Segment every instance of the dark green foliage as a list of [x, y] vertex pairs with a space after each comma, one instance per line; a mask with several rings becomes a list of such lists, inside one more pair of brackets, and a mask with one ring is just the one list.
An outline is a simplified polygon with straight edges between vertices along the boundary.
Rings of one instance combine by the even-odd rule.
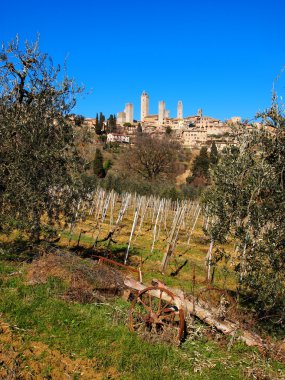
[[188, 194], [184, 194], [180, 191], [175, 188], [172, 183], [152, 183], [148, 181], [140, 180], [135, 179], [123, 176], [113, 175], [109, 172], [105, 179], [99, 184], [108, 190], [114, 190], [119, 193], [127, 192], [136, 193], [142, 195], [154, 195], [174, 200], [182, 198], [189, 198]]
[[88, 175], [85, 173], [84, 172], [81, 176], [82, 185], [85, 193], [88, 194], [89, 192], [89, 194], [95, 190], [98, 185], [98, 178], [93, 175]]
[[172, 199], [170, 200], [176, 201], [176, 200], [181, 198], [181, 193], [177, 190], [175, 186], [170, 186], [168, 187], [163, 188], [165, 189], [161, 189], [161, 191], [159, 195], [163, 198]]
[[85, 119], [84, 116], [80, 115], [75, 115], [74, 118], [75, 126], [78, 126], [79, 127], [83, 124]]
[[116, 129], [116, 116], [111, 114], [109, 117], [108, 121], [107, 122], [107, 126], [106, 131], [107, 133], [111, 133], [115, 131]]
[[106, 134], [102, 134], [99, 136], [99, 140], [103, 143], [104, 143], [103, 150], [105, 146], [106, 146], [107, 136]]
[[95, 131], [97, 135], [100, 135], [102, 132], [101, 126], [98, 124], [96, 124], [95, 127]]
[[168, 136], [169, 135], [172, 133], [172, 128], [169, 126], [167, 126], [165, 132]]
[[[239, 273], [239, 285], [244, 301], [252, 303], [257, 313], [264, 319], [268, 318], [281, 324], [285, 324], [285, 210], [284, 170], [285, 166], [285, 118], [275, 101], [271, 108], [261, 115], [267, 127], [260, 130], [253, 127], [251, 131], [241, 127], [236, 132], [236, 137], [239, 141], [239, 148], [229, 148], [223, 151], [213, 174], [213, 183], [203, 198], [208, 215], [214, 217], [209, 233], [211, 237], [217, 244], [225, 242], [232, 238], [238, 243], [238, 264], [236, 268]], [[273, 126], [272, 130], [267, 129], [269, 125]]]
[[102, 127], [105, 120], [105, 117], [102, 112], [100, 112], [99, 117], [99, 123], [101, 126]]
[[181, 190], [181, 197], [187, 199], [198, 199], [200, 196], [204, 187], [200, 186], [192, 186], [188, 184], [183, 184], [181, 187], [180, 192]]
[[76, 103], [76, 95], [80, 90], [66, 75], [62, 73], [60, 67], [54, 67], [50, 58], [39, 51], [38, 42], [32, 44], [26, 43], [22, 50], [17, 38], [6, 46], [3, 44], [0, 65], [0, 213], [1, 227], [6, 231], [16, 228], [29, 234], [33, 241], [38, 241], [44, 225], [43, 220], [51, 226], [60, 220], [60, 216], [71, 217], [76, 200], [79, 195], [81, 184], [79, 177], [79, 172], [83, 167], [83, 163], [77, 151], [75, 143], [75, 133], [69, 117], [70, 112]]
[[106, 174], [105, 170], [103, 166], [103, 156], [99, 148], [96, 149], [95, 157], [93, 163], [93, 171], [96, 176], [100, 178], [104, 178]]
[[102, 113], [101, 111], [98, 118], [98, 114], [96, 114], [95, 129], [96, 134], [99, 135], [102, 133], [104, 126], [105, 117]]
[[109, 159], [105, 161], [103, 165], [105, 172], [106, 174], [110, 168], [111, 170], [112, 165], [112, 161]]
[[218, 162], [218, 156], [219, 158], [218, 153], [217, 147], [214, 141], [211, 146], [210, 156], [209, 159], [210, 157], [210, 162], [212, 165], [216, 165]]
[[192, 166], [192, 174], [191, 176], [187, 178], [187, 182], [192, 185], [197, 187], [201, 186], [205, 186], [208, 183], [209, 179], [209, 172], [210, 160], [207, 151], [207, 147], [202, 147], [199, 154], [194, 160]]

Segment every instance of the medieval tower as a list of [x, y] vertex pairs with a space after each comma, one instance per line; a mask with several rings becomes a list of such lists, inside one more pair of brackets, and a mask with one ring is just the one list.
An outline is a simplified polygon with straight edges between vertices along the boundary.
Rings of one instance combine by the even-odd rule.
[[127, 123], [131, 123], [132, 125], [134, 117], [133, 116], [134, 112], [133, 109], [133, 104], [131, 103], [127, 103], [125, 107], [125, 111], [124, 111], [126, 115], [126, 121]]
[[183, 104], [181, 100], [178, 101], [177, 112], [177, 118], [179, 119], [183, 119]]
[[141, 96], [141, 121], [143, 122], [145, 117], [149, 115], [149, 98], [148, 94], [144, 91]]
[[163, 101], [159, 101], [158, 110], [158, 125], [162, 125], [165, 117], [165, 102]]

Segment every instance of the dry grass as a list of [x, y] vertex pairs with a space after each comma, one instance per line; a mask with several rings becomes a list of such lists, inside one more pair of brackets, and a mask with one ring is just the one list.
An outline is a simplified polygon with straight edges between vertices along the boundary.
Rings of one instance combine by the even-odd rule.
[[83, 303], [89, 303], [104, 300], [116, 296], [121, 296], [125, 288], [124, 283], [123, 276], [121, 272], [113, 268], [100, 264], [96, 261], [83, 259], [75, 255], [66, 252], [58, 253], [47, 254], [34, 261], [28, 268], [26, 278], [27, 285], [45, 284], [51, 276], [63, 280], [66, 285], [67, 290], [63, 296], [66, 299]]
[[[144, 282], [150, 282], [152, 277], [158, 277], [164, 281], [167, 285], [179, 287], [187, 292], [192, 290], [193, 271], [195, 267], [196, 285], [202, 288], [205, 284], [207, 270], [205, 260], [210, 242], [205, 236], [202, 230], [203, 217], [200, 217], [189, 245], [187, 243], [186, 229], [181, 230], [175, 251], [169, 263], [166, 273], [162, 275], [160, 272], [160, 266], [162, 258], [167, 246], [167, 233], [162, 226], [157, 240], [155, 243], [154, 251], [151, 253], [152, 242], [153, 238], [153, 232], [150, 228], [151, 220], [150, 214], [142, 226], [141, 232], [137, 237], [137, 229], [135, 231], [131, 245], [129, 260], [129, 265], [142, 268]], [[113, 255], [114, 259], [122, 260], [126, 251], [133, 219], [133, 213], [129, 212], [124, 218], [120, 232], [113, 237], [117, 244], [110, 244], [110, 250]], [[91, 217], [77, 224], [72, 237], [71, 246], [76, 246], [80, 231], [85, 231], [81, 236], [80, 245], [86, 248], [91, 247], [97, 235], [99, 226], [94, 228], [94, 222]], [[235, 275], [233, 269], [235, 264], [233, 260], [226, 263], [222, 260], [217, 267], [214, 282], [215, 286], [231, 290], [235, 290], [236, 286]], [[105, 220], [100, 226], [99, 241], [107, 236], [110, 229], [110, 222], [108, 214]], [[60, 246], [67, 246], [69, 239], [69, 232], [67, 231], [62, 234]], [[176, 276], [170, 274], [174, 272], [186, 261], [188, 262]], [[106, 244], [98, 242], [96, 250], [106, 250]], [[224, 247], [233, 253], [233, 246], [230, 244]], [[168, 217], [171, 219], [172, 215]]]

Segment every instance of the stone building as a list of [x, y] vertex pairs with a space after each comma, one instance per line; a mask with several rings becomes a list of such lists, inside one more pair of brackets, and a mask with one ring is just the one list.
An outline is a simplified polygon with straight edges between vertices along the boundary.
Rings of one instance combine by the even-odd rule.
[[181, 142], [184, 146], [191, 147], [200, 146], [206, 144], [208, 138], [207, 135], [207, 131], [199, 128], [188, 128], [190, 129], [185, 129], [181, 131]]
[[107, 136], [107, 142], [111, 142], [126, 143], [130, 143], [130, 137], [125, 135], [110, 133], [108, 133]]

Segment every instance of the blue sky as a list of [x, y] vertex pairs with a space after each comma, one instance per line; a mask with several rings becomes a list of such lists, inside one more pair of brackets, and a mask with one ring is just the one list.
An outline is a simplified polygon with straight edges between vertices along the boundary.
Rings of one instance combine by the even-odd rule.
[[[18, 33], [21, 39], [35, 40], [36, 34], [40, 33], [40, 49], [50, 54], [56, 63], [62, 63], [68, 56], [68, 74], [84, 85], [87, 93], [79, 100], [75, 111], [88, 117], [94, 116], [100, 111], [107, 115], [123, 110], [126, 102], [133, 102], [135, 110], [135, 119], [140, 117], [140, 94], [145, 89], [150, 95], [150, 113], [156, 113], [158, 100], [165, 100], [172, 117], [176, 115], [177, 101], [181, 99], [184, 105], [184, 115], [196, 114], [198, 108], [202, 108], [205, 114], [222, 119], [238, 115], [244, 118], [252, 118], [256, 112], [270, 105], [272, 85], [285, 63], [285, 29], [284, 25], [285, 1], [217, 0], [194, 1], [190, 0], [170, 0], [74, 1], [7, 1], [1, 0], [0, 41], [8, 41]], [[284, 95], [285, 73], [277, 83], [276, 89], [279, 95]]]

